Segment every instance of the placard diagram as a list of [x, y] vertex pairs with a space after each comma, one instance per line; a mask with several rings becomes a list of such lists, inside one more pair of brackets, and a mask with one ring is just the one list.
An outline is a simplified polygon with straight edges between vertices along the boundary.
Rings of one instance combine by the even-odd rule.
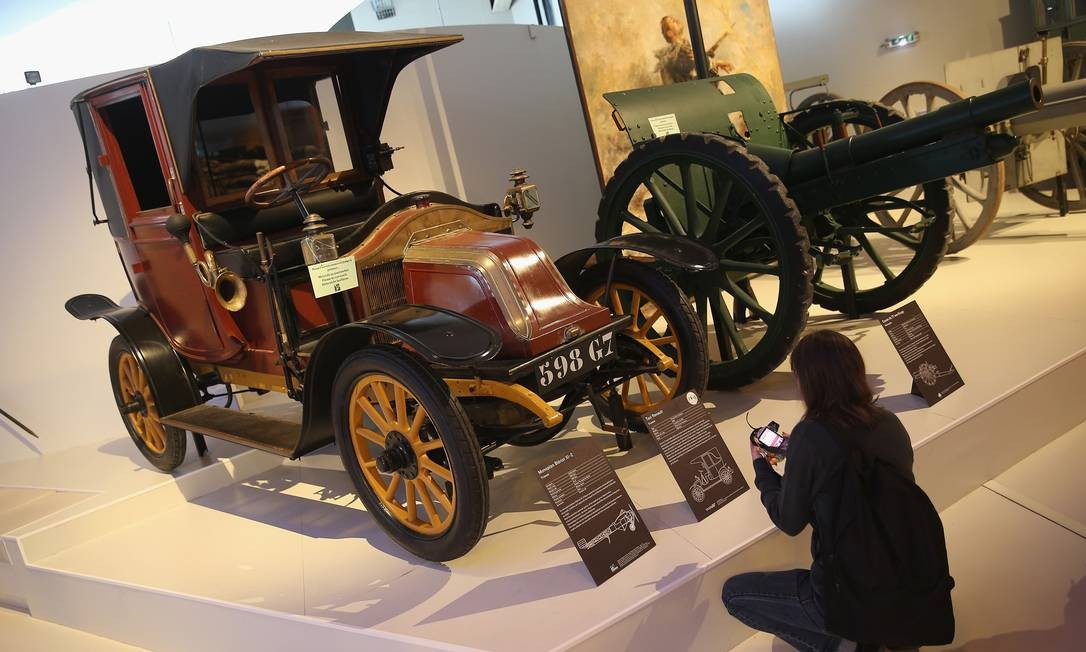
[[653, 539], [617, 475], [598, 446], [589, 439], [577, 442], [562, 455], [537, 469], [537, 473], [572, 541], [596, 584], [601, 584], [655, 546]]
[[912, 393], [922, 396], [932, 406], [965, 384], [917, 303], [912, 301], [879, 320], [913, 379]]
[[665, 461], [684, 494], [697, 520], [702, 520], [749, 488], [707, 410], [693, 391], [672, 400], [644, 416], [645, 423], [658, 445]]

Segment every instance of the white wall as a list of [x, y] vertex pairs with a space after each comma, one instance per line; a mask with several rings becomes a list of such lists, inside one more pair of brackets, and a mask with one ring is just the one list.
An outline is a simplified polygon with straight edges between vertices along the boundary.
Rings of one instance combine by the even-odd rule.
[[[515, 24], [534, 25], [538, 23], [532, 0], [516, 0], [508, 11], [492, 12], [490, 0], [394, 0], [396, 15], [379, 21], [370, 3], [366, 0], [350, 11], [356, 31], [389, 31], [448, 26], [495, 24]], [[552, 0], [556, 21], [558, 17], [557, 0]]]
[[[0, 194], [4, 197], [3, 235], [0, 239], [0, 324], [0, 358], [5, 364], [0, 380], [0, 406], [38, 432], [42, 440], [32, 440], [0, 417], [0, 463], [126, 434], [113, 402], [106, 363], [107, 349], [114, 332], [106, 322], [79, 322], [67, 314], [62, 304], [73, 295], [92, 291], [131, 305], [130, 291], [106, 226], [91, 227], [84, 163], [76, 125], [67, 103], [74, 94], [116, 74], [0, 94]], [[466, 41], [412, 64], [397, 81], [383, 135], [385, 142], [406, 148], [397, 153], [389, 183], [404, 192], [437, 188], [479, 203], [502, 200], [510, 168], [524, 166], [542, 189], [543, 206], [531, 235], [554, 255], [592, 241], [592, 227], [599, 191], [562, 28], [495, 25], [444, 30], [466, 34]]]
[[[901, 83], [920, 80], [944, 80], [943, 67], [946, 62], [1021, 44], [1034, 39], [1029, 0], [769, 0], [785, 82], [826, 73], [830, 74], [830, 90], [844, 96], [876, 100]], [[890, 51], [880, 51], [879, 46], [885, 38], [914, 30], [920, 31], [920, 41], [915, 45]]]
[[0, 239], [0, 304], [3, 308], [0, 355], [5, 371], [0, 377], [0, 406], [38, 433], [41, 440], [31, 439], [0, 417], [0, 462], [35, 455], [35, 447], [46, 452], [124, 434], [110, 388], [105, 355], [114, 330], [103, 322], [79, 322], [64, 311], [64, 302], [73, 295], [92, 291], [131, 303], [130, 290], [106, 225], [92, 227], [84, 160], [75, 120], [67, 105], [74, 94], [116, 74], [55, 84], [0, 95], [0, 194], [3, 198], [3, 235]]
[[293, 0], [186, 0], [180, 3], [157, 0], [72, 0], [33, 22], [0, 37], [0, 93], [26, 88], [23, 71], [39, 70], [45, 84], [70, 80], [111, 71], [163, 62], [193, 47], [273, 34], [327, 30], [355, 4], [357, 0], [307, 0], [304, 4]]

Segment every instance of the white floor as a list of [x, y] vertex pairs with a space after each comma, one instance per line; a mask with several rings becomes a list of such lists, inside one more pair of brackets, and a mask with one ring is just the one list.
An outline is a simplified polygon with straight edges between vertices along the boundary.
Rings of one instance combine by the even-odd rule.
[[[955, 642], [944, 649], [974, 652], [1073, 652], [1086, 648], [1086, 503], [1078, 460], [1086, 459], [1086, 424], [1080, 425], [942, 512], [952, 573], [957, 582], [953, 594], [957, 625]], [[767, 652], [793, 649], [779, 639], [760, 632], [732, 650], [736, 652]]]
[[[419, 563], [390, 541], [359, 506], [333, 449], [291, 463], [215, 441], [211, 451], [225, 463], [188, 459], [178, 479], [149, 470], [127, 438], [26, 462], [0, 465], [0, 486], [35, 508], [11, 521], [3, 539], [15, 574], [0, 564], [0, 594], [22, 593], [34, 615], [155, 648], [223, 647], [216, 634], [260, 634], [267, 649], [292, 649], [273, 626], [300, 637], [317, 629], [336, 639], [327, 649], [358, 649], [358, 631], [403, 650], [423, 643], [486, 649], [591, 649], [722, 649], [748, 635], [724, 614], [718, 598], [723, 572], [772, 567], [803, 556], [805, 543], [775, 534], [753, 490], [702, 523], [696, 523], [654, 447], [647, 441], [622, 454], [581, 409], [576, 431], [540, 448], [500, 450], [507, 467], [491, 484], [491, 518], [485, 538], [471, 554], [447, 564]], [[857, 340], [884, 405], [898, 413], [912, 435], [924, 484], [944, 506], [990, 480], [946, 511], [958, 588], [960, 640], [972, 641], [1059, 626], [1059, 608], [1033, 589], [1059, 586], [1064, 599], [1075, 573], [1060, 565], [1065, 558], [1085, 555], [1074, 524], [1086, 522], [1079, 480], [1066, 462], [1042, 473], [1020, 466], [993, 480], [993, 476], [1086, 417], [1086, 406], [1072, 398], [1085, 374], [1031, 397], [1016, 415], [993, 410], [1078, 359], [1086, 348], [1085, 257], [1086, 215], [1059, 219], [1029, 217], [998, 222], [995, 236], [948, 260], [916, 297], [965, 379], [965, 387], [930, 409], [909, 393], [910, 378], [875, 319], [847, 321], [815, 311], [811, 325], [839, 329]], [[575, 437], [591, 437], [604, 448], [656, 539], [658, 548], [601, 587], [594, 587], [531, 471]], [[797, 392], [785, 367], [746, 389], [705, 396], [747, 480], [745, 412], [757, 423], [774, 419], [789, 427], [802, 414]], [[216, 625], [184, 630], [186, 646], [155, 631], [180, 619], [179, 604], [194, 623], [215, 613]], [[1006, 608], [1009, 588], [1030, 598], [1030, 609]], [[988, 438], [1001, 454], [970, 448]], [[1084, 449], [1062, 450], [1054, 455], [1081, 460]], [[975, 613], [973, 594], [991, 600]], [[14, 589], [5, 585], [5, 572], [16, 575]], [[258, 619], [269, 628], [243, 624]], [[123, 601], [125, 622], [115, 606]]]
[[24, 612], [0, 607], [0, 647], [9, 652], [137, 652], [142, 649], [122, 643], [32, 617]]

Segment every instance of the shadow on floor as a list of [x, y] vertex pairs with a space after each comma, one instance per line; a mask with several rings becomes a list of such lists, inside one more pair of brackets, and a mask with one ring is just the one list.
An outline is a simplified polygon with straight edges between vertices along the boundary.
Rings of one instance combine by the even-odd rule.
[[1064, 622], [1055, 628], [1040, 630], [1028, 630], [1009, 632], [987, 638], [968, 641], [954, 644], [949, 649], [962, 652], [1015, 652], [1031, 650], [1051, 652], [1070, 652], [1082, 650], [1086, 636], [1086, 579], [1071, 583], [1064, 611]]

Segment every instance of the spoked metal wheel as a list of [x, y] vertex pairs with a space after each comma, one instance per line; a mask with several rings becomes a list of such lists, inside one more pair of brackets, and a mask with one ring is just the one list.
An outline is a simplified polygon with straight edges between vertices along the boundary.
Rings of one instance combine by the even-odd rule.
[[[901, 191], [897, 196], [882, 196], [831, 209], [820, 214], [803, 217], [815, 251], [814, 300], [820, 306], [854, 316], [879, 310], [896, 304], [913, 294], [934, 272], [946, 249], [950, 224], [950, 200], [946, 182], [941, 180]], [[864, 102], [849, 101], [830, 106], [817, 106], [793, 117], [792, 126], [795, 132], [806, 137], [808, 145], [817, 145], [901, 121], [901, 116], [885, 107]]]
[[720, 269], [704, 273], [685, 273], [662, 266], [692, 300], [709, 341], [709, 387], [730, 388], [748, 384], [771, 372], [784, 360], [805, 323], [811, 295], [809, 245], [796, 208], [781, 183], [763, 164], [738, 144], [718, 136], [706, 134], [674, 134], [639, 145], [616, 170], [606, 188], [599, 209], [596, 233], [598, 241], [633, 231], [674, 233], [699, 241], [717, 254]]
[[[951, 228], [947, 253], [957, 253], [984, 237], [990, 229], [1000, 207], [1005, 183], [1005, 166], [1003, 161], [990, 166], [948, 177], [950, 186]], [[899, 86], [882, 97], [880, 103], [898, 111], [907, 118], [923, 114], [964, 98], [960, 91], [950, 86], [937, 82], [913, 82]], [[919, 187], [913, 190], [918, 198], [920, 191]]]
[[392, 346], [372, 346], [347, 358], [336, 377], [333, 393], [336, 438], [345, 467], [370, 513], [398, 543], [424, 559], [442, 561], [461, 556], [474, 546], [485, 528], [488, 494], [481, 452], [462, 407], [450, 396], [447, 387], [409, 353]]
[[145, 458], [160, 470], [167, 471], [173, 470], [183, 461], [186, 450], [185, 431], [161, 424], [158, 403], [149, 374], [131, 346], [122, 338], [118, 336], [112, 342], [109, 353], [110, 375], [118, 408], [130, 435]]

